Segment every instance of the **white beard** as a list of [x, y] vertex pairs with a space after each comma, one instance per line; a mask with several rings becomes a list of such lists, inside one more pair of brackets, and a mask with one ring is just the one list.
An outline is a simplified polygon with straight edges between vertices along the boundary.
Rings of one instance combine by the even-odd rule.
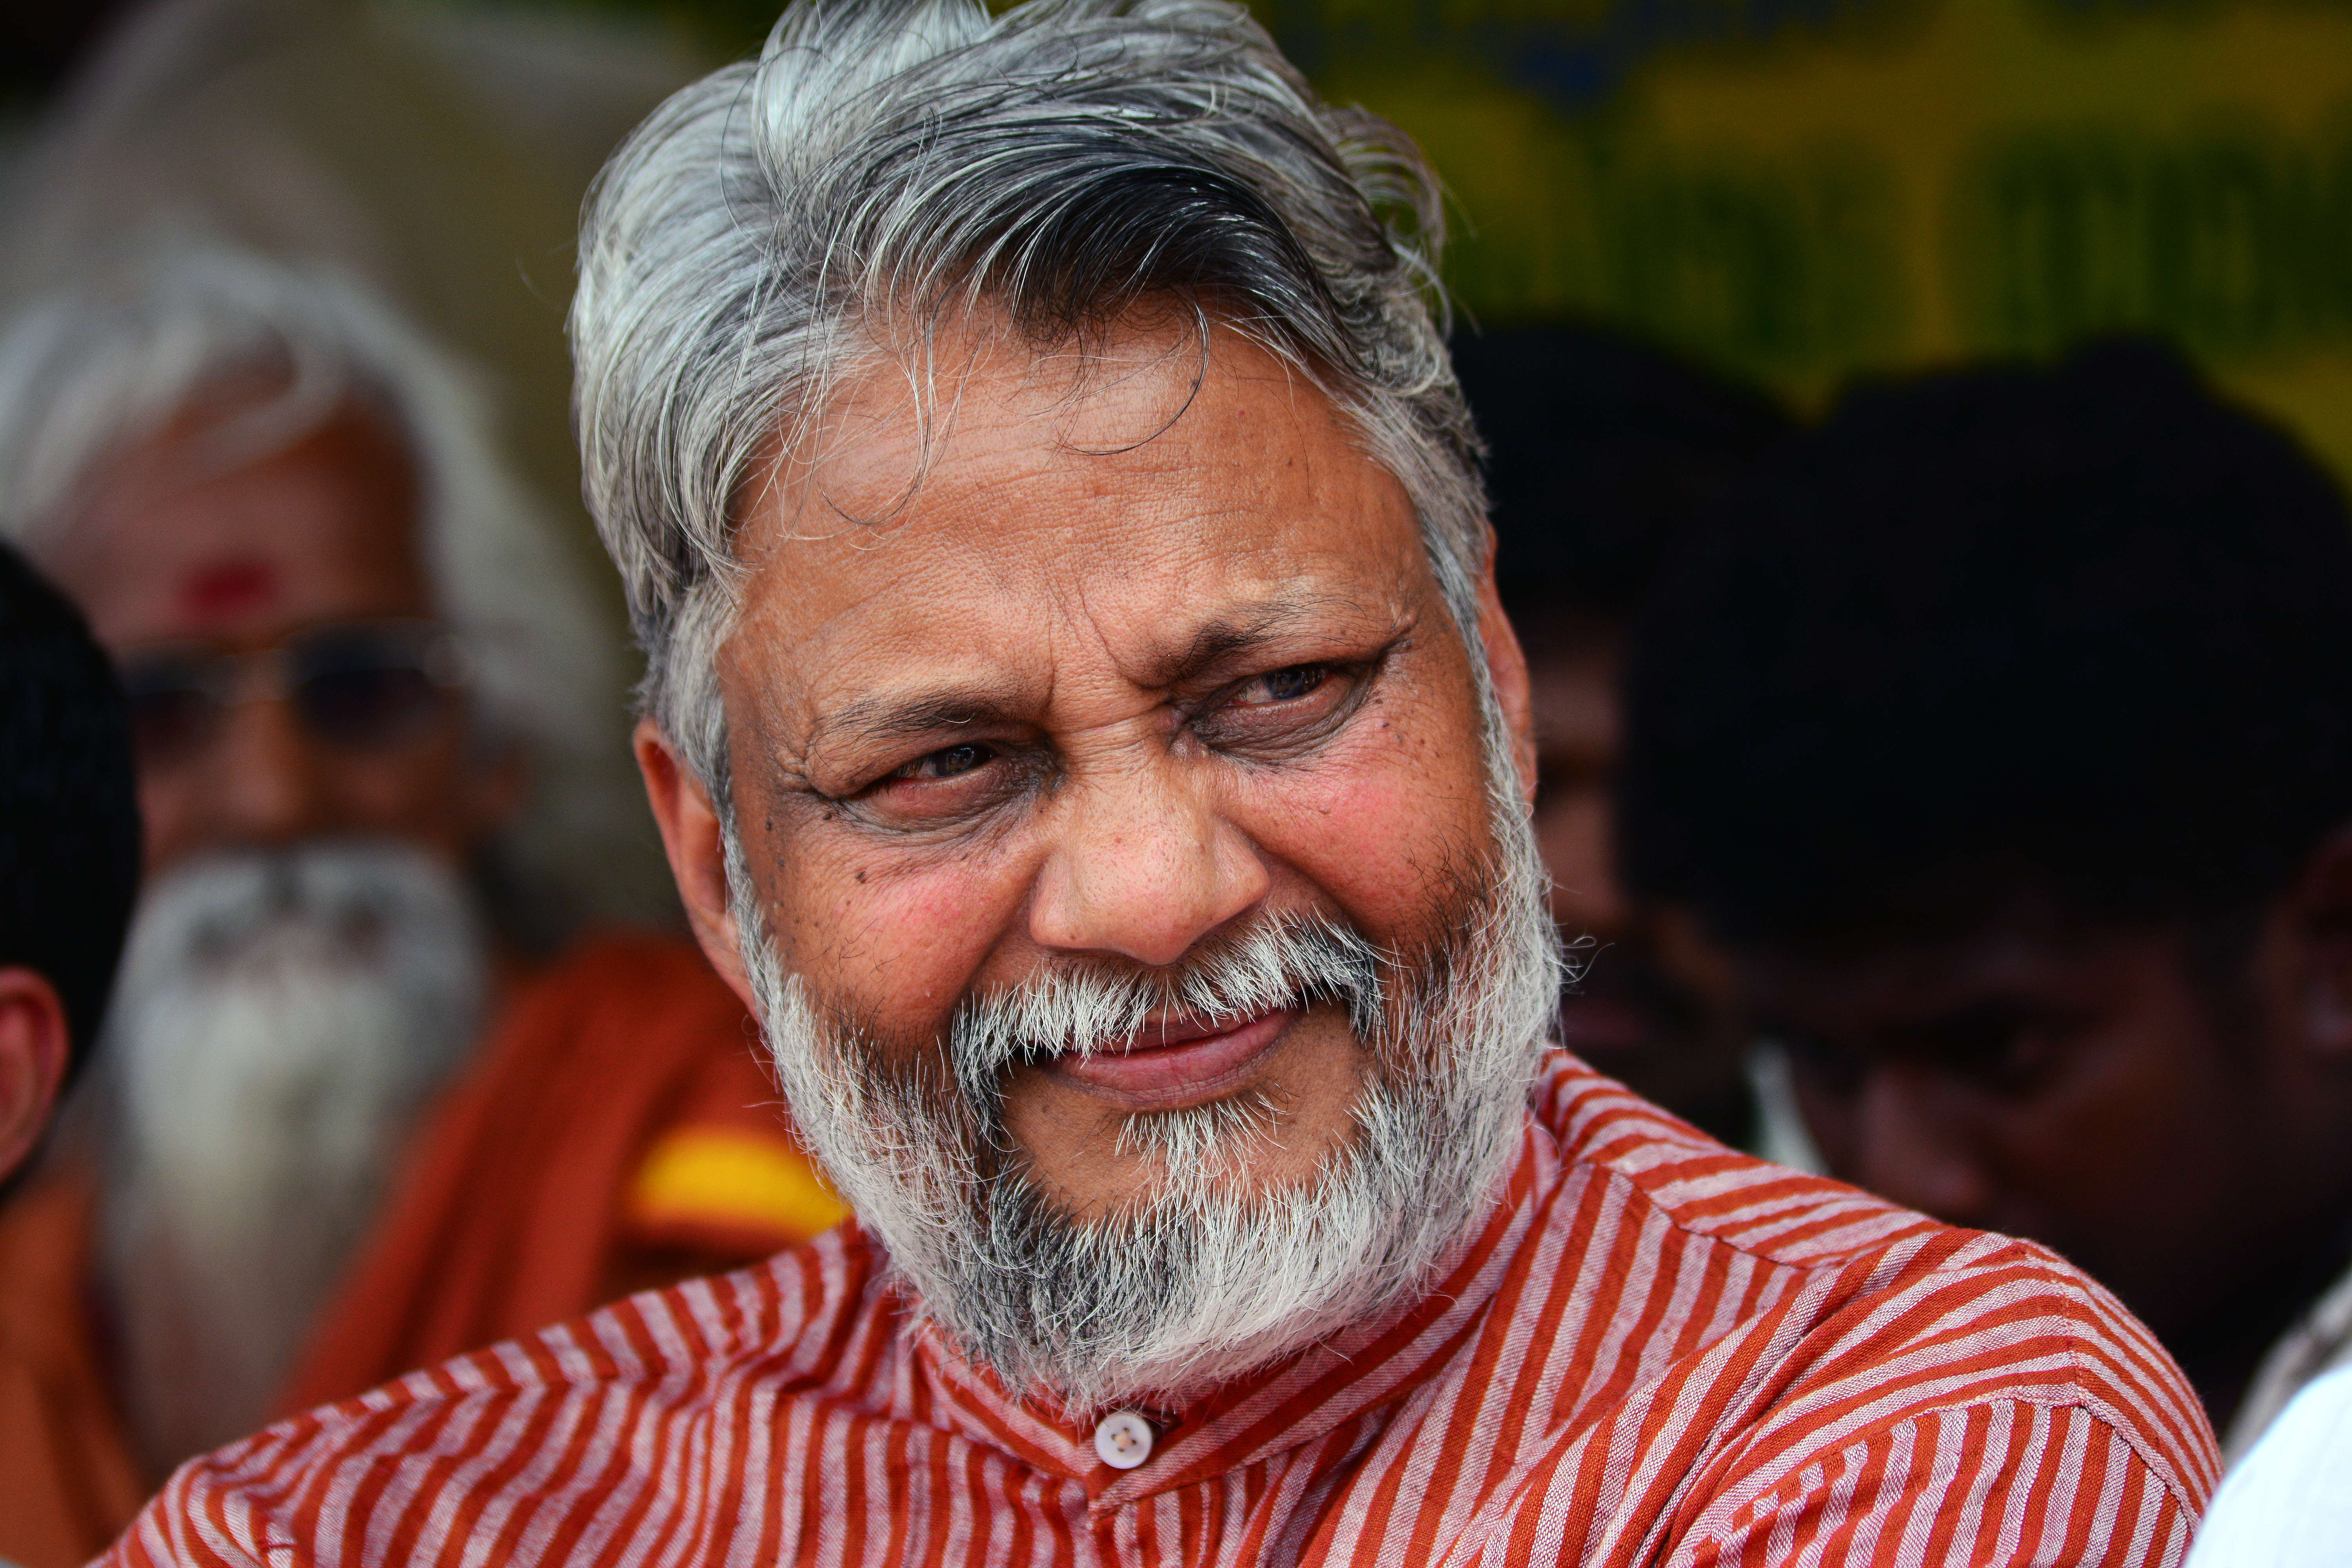
[[[1011, 992], [966, 1000], [945, 1041], [896, 1056], [918, 1063], [912, 1073], [884, 1071], [875, 1042], [781, 968], [730, 831], [730, 875], [743, 952], [768, 1044], [800, 1132], [927, 1316], [1014, 1387], [1050, 1394], [1076, 1412], [1140, 1398], [1179, 1399], [1316, 1342], [1415, 1293], [1478, 1222], [1515, 1152], [1559, 985], [1559, 945], [1545, 906], [1548, 884], [1506, 762], [1491, 763], [1496, 863], [1468, 873], [1421, 953], [1384, 956], [1354, 932], [1322, 922], [1264, 922], [1155, 975], [1081, 963], [1055, 967]], [[1349, 1141], [1307, 1185], [1269, 1194], [1247, 1175], [1271, 1138], [1267, 1109], [1244, 1099], [1131, 1120], [1122, 1141], [1156, 1156], [1159, 1179], [1137, 1203], [1112, 1218], [1076, 1222], [1041, 1194], [1003, 1125], [1002, 1078], [1014, 1060], [1096, 1048], [1129, 1037], [1151, 1006], [1178, 1003], [1206, 1016], [1244, 1016], [1289, 1003], [1344, 1005], [1370, 1062]]]
[[260, 1426], [377, 1210], [421, 1110], [471, 1050], [487, 996], [486, 942], [460, 882], [442, 865], [399, 845], [317, 843], [204, 859], [150, 889], [134, 923], [101, 1052], [100, 1117], [107, 1143], [102, 1268], [121, 1321], [128, 1412], [143, 1458], [156, 1471]]

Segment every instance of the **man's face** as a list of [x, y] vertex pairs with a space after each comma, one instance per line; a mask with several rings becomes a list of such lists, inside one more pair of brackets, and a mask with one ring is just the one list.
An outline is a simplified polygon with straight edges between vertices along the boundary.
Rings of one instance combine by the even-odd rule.
[[[377, 420], [356, 414], [338, 417], [289, 447], [224, 468], [223, 452], [236, 437], [216, 410], [181, 422], [127, 455], [102, 481], [48, 563], [117, 658], [170, 644], [205, 656], [275, 648], [291, 635], [344, 623], [423, 620], [435, 614], [417, 530], [418, 489], [404, 451]], [[516, 782], [478, 764], [455, 703], [436, 721], [404, 727], [390, 740], [355, 744], [318, 734], [282, 695], [236, 703], [205, 742], [162, 755], [142, 749], [140, 784], [149, 870], [159, 871], [201, 851], [281, 846], [326, 836], [400, 839], [455, 865], [510, 810]]]
[[2179, 929], [2081, 928], [2028, 911], [1994, 921], [1964, 937], [1895, 949], [1748, 955], [1739, 967], [1759, 1029], [1788, 1044], [1806, 1121], [1835, 1175], [1953, 1223], [2023, 1236], [2051, 1246], [2102, 1280], [2167, 1339], [2194, 1335], [2282, 1252], [2278, 1228], [2305, 1223], [2277, 1201], [2282, 1154], [2263, 1131], [2279, 1128], [2261, 1006], [2236, 1000]]
[[1748, 1109], [1739, 1037], [1717, 976], [1656, 912], [1633, 908], [1622, 893], [1614, 865], [1612, 783], [1621, 756], [1622, 625], [1579, 618], [1520, 628], [1528, 637], [1530, 697], [1538, 759], [1535, 826], [1542, 857], [1552, 879], [1551, 913], [1568, 940], [1591, 939], [1578, 953], [1580, 981], [1561, 1004], [1559, 1022], [1562, 1044], [1603, 1071], [1726, 1138], [1744, 1137]]
[[[738, 629], [720, 661], [740, 839], [777, 959], [832, 1016], [854, 1021], [896, 1077], [936, 1076], [956, 1010], [1075, 960], [1120, 973], [1171, 973], [1214, 941], [1270, 921], [1323, 921], [1400, 954], [1426, 952], [1461, 914], [1462, 879], [1497, 858], [1474, 655], [1450, 620], [1402, 486], [1361, 452], [1327, 400], [1268, 357], [1222, 331], [1205, 363], [1185, 337], [1124, 332], [1086, 363], [981, 332], [946, 340], [940, 403], [925, 452], [903, 368], [892, 361], [845, 391], [811, 461], [780, 466], [751, 510], [740, 547], [750, 567]], [[1344, 1006], [1327, 1003], [1214, 1018], [1160, 1008], [1131, 1040], [1013, 1064], [1001, 1083], [1003, 1123], [1034, 1187], [1071, 1215], [1117, 1215], [1165, 1174], [1140, 1126], [1203, 1105], [1246, 1102], [1255, 1121], [1246, 1180], [1265, 1191], [1307, 1184], [1355, 1134], [1351, 1116], [1372, 1066]], [[1507, 629], [1489, 614], [1506, 702], [1523, 691]]]
[[[264, 1419], [289, 1363], [367, 1226], [422, 1101], [448, 1079], [477, 1038], [486, 984], [483, 936], [472, 917], [461, 868], [520, 795], [511, 764], [485, 763], [458, 697], [423, 697], [362, 661], [368, 628], [426, 620], [435, 611], [417, 529], [418, 489], [404, 447], [373, 418], [352, 413], [257, 456], [249, 407], [232, 405], [183, 420], [113, 465], [48, 561], [103, 644], [127, 667], [236, 668], [234, 699], [160, 747], [152, 710], [134, 712], [149, 877], [108, 1024], [108, 1286], [133, 1440], [156, 1474]], [[341, 685], [287, 689], [310, 666], [279, 653], [339, 638]], [[271, 663], [234, 658], [268, 652], [277, 660], [275, 686], [247, 677]], [[312, 1110], [299, 1118], [268, 1113], [298, 1100]]]

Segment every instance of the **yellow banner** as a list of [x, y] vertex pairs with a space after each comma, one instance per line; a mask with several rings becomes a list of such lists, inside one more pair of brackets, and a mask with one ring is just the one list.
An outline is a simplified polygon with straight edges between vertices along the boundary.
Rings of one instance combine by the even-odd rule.
[[1261, 14], [1329, 98], [1360, 102], [1401, 122], [1431, 153], [1454, 199], [1457, 238], [1448, 275], [1472, 315], [1485, 323], [1580, 314], [1631, 325], [1811, 400], [1854, 372], [2053, 348], [2100, 329], [2150, 329], [2182, 342], [2231, 389], [2279, 415], [2352, 475], [2352, 2], [2336, 0], [1259, 0]]

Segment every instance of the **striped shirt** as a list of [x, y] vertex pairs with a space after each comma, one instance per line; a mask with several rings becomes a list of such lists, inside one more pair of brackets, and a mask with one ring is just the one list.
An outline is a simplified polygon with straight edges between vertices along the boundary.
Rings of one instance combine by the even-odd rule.
[[1498, 1206], [1430, 1294], [1182, 1409], [1144, 1411], [1147, 1458], [1123, 1468], [1097, 1458], [1096, 1426], [1013, 1397], [908, 1310], [883, 1277], [880, 1250], [851, 1226], [749, 1271], [649, 1294], [291, 1421], [184, 1468], [112, 1553], [119, 1564], [773, 1564], [2160, 1563], [2179, 1563], [2218, 1468], [2212, 1435], [2189, 1388], [2148, 1333], [2082, 1275], [2032, 1244], [1947, 1227], [1837, 1185], [1733, 1154], [1563, 1056], [1537, 1083], [1524, 1142]]

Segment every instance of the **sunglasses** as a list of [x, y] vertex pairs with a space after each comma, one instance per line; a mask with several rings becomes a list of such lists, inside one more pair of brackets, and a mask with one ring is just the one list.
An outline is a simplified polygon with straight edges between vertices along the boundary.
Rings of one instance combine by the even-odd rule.
[[450, 629], [427, 621], [387, 620], [333, 624], [296, 634], [273, 647], [242, 653], [224, 652], [202, 642], [153, 645], [127, 652], [119, 661], [139, 758], [144, 766], [165, 767], [192, 761], [219, 739], [233, 706], [283, 698], [308, 736], [334, 749], [362, 753], [395, 747], [436, 729], [455, 712], [457, 694], [470, 681], [471, 665], [461, 642]]

